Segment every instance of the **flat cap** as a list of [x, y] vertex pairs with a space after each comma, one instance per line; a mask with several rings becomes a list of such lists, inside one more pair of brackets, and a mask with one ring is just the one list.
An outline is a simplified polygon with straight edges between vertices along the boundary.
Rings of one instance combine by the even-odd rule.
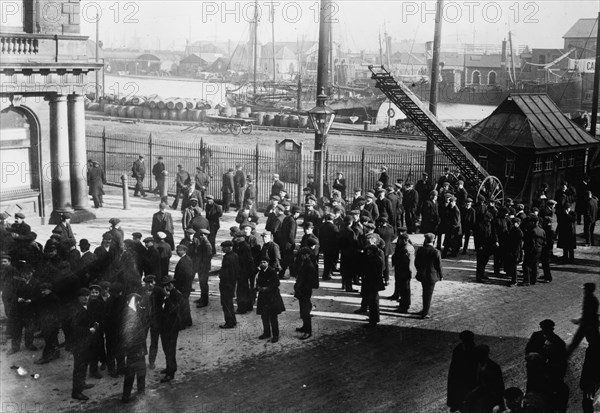
[[186, 229], [185, 232], [189, 234], [194, 234], [197, 232], [192, 228], [190, 227]]
[[233, 242], [231, 241], [225, 241], [220, 244], [220, 245], [222, 248], [233, 247]]
[[102, 236], [103, 240], [111, 240], [113, 239], [113, 235], [109, 232], [105, 232]]
[[156, 276], [151, 274], [148, 274], [150, 275], [146, 275], [143, 279], [143, 282], [146, 283], [155, 282], [156, 280]]
[[25, 219], [25, 215], [23, 213], [19, 212], [15, 214], [15, 218]]
[[292, 214], [299, 213], [301, 212], [301, 208], [300, 207], [295, 205], [291, 207], [291, 212]]
[[269, 231], [265, 231], [260, 235], [264, 237], [265, 236], [270, 236], [273, 234]]
[[272, 195], [270, 198], [270, 200], [274, 200], [279, 201], [281, 198], [277, 195]]
[[139, 232], [134, 232], [133, 234], [132, 232], [132, 237], [137, 239], [141, 239], [142, 238], [142, 234]]
[[69, 212], [64, 212], [61, 214], [61, 218], [64, 219], [68, 219], [72, 218], [72, 214]]
[[108, 289], [110, 286], [111, 285], [109, 281], [102, 281], [97, 285], [99, 285], [104, 289]]
[[157, 284], [162, 285], [166, 285], [174, 282], [174, 280], [173, 276], [169, 275], [163, 277], [157, 281]]
[[356, 192], [361, 192], [362, 190], [362, 189], [358, 187], [354, 187], [353, 191]]
[[541, 329], [548, 329], [553, 328], [555, 327], [555, 323], [554, 321], [549, 319], [545, 319], [539, 323]]
[[144, 243], [149, 242], [154, 242], [154, 238], [152, 237], [147, 237], [143, 239], [143, 241]]
[[203, 228], [199, 230], [200, 233], [205, 235], [209, 235], [210, 233], [210, 231], [204, 228]]
[[3, 212], [1, 213], [0, 214], [0, 218], [1, 220], [5, 220], [10, 216], [7, 213]]
[[314, 223], [310, 221], [305, 221], [307, 222], [304, 222], [302, 226], [304, 227], [302, 228], [314, 228]]
[[366, 194], [366, 198], [373, 198], [376, 196], [371, 192], [367, 192]]
[[101, 285], [93, 284], [89, 286], [89, 289], [92, 290], [96, 290], [101, 291], [102, 289], [103, 288], [99, 286]]
[[193, 197], [189, 199], [190, 202], [195, 201], [193, 202], [197, 202], [199, 201], [197, 197]]
[[111, 218], [109, 221], [110, 224], [115, 225], [119, 224], [121, 222], [119, 218]]
[[214, 196], [209, 194], [210, 195], [206, 195], [206, 199], [208, 200], [209, 199], [214, 200]]

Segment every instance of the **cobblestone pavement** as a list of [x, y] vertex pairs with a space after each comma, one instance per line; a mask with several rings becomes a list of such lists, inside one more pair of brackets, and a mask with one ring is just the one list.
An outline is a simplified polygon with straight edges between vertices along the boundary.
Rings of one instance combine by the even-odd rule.
[[[155, 371], [148, 371], [146, 396], [127, 405], [119, 402], [123, 378], [88, 379], [95, 387], [87, 392], [91, 401], [81, 403], [70, 399], [72, 356], [64, 351], [60, 360], [40, 367], [32, 363], [42, 352], [23, 351], [11, 356], [6, 355], [7, 345], [2, 346], [0, 365], [2, 412], [48, 411], [155, 412], [310, 412], [319, 410], [337, 412], [445, 412], [446, 378], [451, 352], [458, 340], [457, 333], [465, 329], [475, 331], [477, 342], [490, 345], [492, 358], [502, 366], [506, 386], [525, 387], [524, 346], [543, 318], [552, 318], [556, 323], [556, 332], [568, 342], [576, 328], [569, 320], [580, 315], [583, 282], [600, 282], [600, 247], [580, 247], [576, 252], [576, 264], [553, 266], [554, 282], [527, 287], [506, 288], [506, 280], [493, 280], [486, 284], [474, 283], [475, 256], [472, 252], [457, 259], [444, 260], [445, 279], [435, 287], [431, 320], [421, 320], [414, 314], [403, 315], [392, 312], [397, 303], [381, 299], [382, 321], [377, 329], [363, 329], [367, 317], [353, 314], [360, 301], [359, 295], [342, 292], [339, 276], [322, 284], [313, 297], [313, 339], [300, 342], [294, 329], [300, 325], [297, 301], [292, 297], [294, 280], [283, 280], [281, 289], [287, 311], [280, 316], [281, 338], [279, 343], [271, 344], [257, 338], [262, 332], [261, 318], [254, 313], [238, 316], [238, 327], [233, 330], [219, 330], [223, 318], [218, 299], [218, 277], [210, 277], [211, 295], [209, 307], [192, 310], [194, 326], [181, 332], [178, 347], [178, 372], [174, 381], [161, 385], [159, 371], [165, 364], [160, 350]], [[158, 202], [133, 198], [131, 211], [121, 210], [118, 190], [110, 187], [107, 199], [108, 207], [97, 211], [98, 220], [74, 226], [77, 239], [87, 236], [96, 246], [112, 215], [120, 217], [127, 237], [135, 230], [147, 234]], [[579, 411], [581, 397], [578, 384], [585, 343], [571, 358], [567, 378], [571, 390], [570, 411]], [[413, 279], [413, 314], [421, 309], [420, 284]], [[233, 225], [234, 213], [225, 216], [219, 238], [226, 239], [229, 226]], [[41, 240], [50, 235], [52, 226], [36, 228]], [[10, 366], [23, 366], [28, 374], [20, 377]], [[420, 246], [423, 237], [415, 234], [413, 241]], [[380, 295], [389, 296], [394, 288], [390, 286]], [[182, 238], [180, 225], [174, 238]], [[212, 263], [218, 269], [220, 255]], [[37, 380], [29, 376], [36, 373], [40, 375]], [[176, 222], [181, 213], [173, 212]]]

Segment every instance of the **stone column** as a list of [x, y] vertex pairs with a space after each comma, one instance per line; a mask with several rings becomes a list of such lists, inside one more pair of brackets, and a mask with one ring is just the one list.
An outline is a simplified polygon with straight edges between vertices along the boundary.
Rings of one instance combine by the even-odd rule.
[[69, 140], [68, 127], [67, 100], [65, 96], [61, 95], [54, 95], [46, 99], [49, 99], [50, 119], [50, 151], [52, 195], [53, 210], [50, 217], [49, 224], [55, 224], [60, 222], [60, 215], [64, 212], [72, 212], [69, 164]]
[[71, 94], [67, 96], [68, 120], [69, 162], [69, 166], [71, 197], [72, 206], [75, 211], [71, 221], [73, 223], [81, 222], [96, 218], [95, 216], [89, 209], [89, 201], [87, 185], [87, 160], [85, 126], [85, 118], [84, 101], [82, 95]]

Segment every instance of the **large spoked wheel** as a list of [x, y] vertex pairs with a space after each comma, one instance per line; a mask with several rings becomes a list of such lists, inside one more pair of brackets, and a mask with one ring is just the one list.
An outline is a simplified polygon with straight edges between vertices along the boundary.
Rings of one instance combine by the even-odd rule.
[[209, 127], [209, 131], [214, 134], [216, 134], [219, 130], [219, 128], [217, 124], [210, 124]]
[[497, 177], [493, 176], [488, 176], [481, 184], [478, 191], [477, 196], [483, 196], [488, 202], [492, 200], [496, 201], [498, 203], [503, 204], [504, 200], [504, 192], [503, 187], [500, 181]]
[[242, 129], [242, 126], [238, 123], [233, 123], [230, 125], [230, 129], [231, 133], [235, 136], [237, 136], [241, 133]]
[[219, 132], [224, 133], [230, 132], [229, 131], [229, 125], [227, 124], [220, 123], [219, 122], [218, 127]]
[[242, 126], [242, 133], [246, 135], [248, 135], [252, 133], [253, 129], [253, 124], [251, 123], [249, 123]]

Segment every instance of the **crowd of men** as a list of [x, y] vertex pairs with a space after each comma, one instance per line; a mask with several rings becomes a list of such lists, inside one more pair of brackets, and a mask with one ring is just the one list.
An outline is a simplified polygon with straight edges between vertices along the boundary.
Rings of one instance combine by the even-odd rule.
[[596, 287], [595, 283], [585, 283], [583, 287], [584, 293], [581, 318], [571, 320], [579, 326], [569, 346], [554, 331], [555, 324], [553, 320], [545, 319], [539, 323], [540, 329], [532, 334], [524, 350], [525, 360], [526, 381], [524, 391], [518, 387], [505, 388], [501, 366], [490, 358], [490, 346], [483, 344], [476, 345], [474, 332], [466, 330], [459, 334], [460, 342], [453, 351], [448, 374], [447, 389], [447, 403], [451, 412], [538, 413], [567, 413], [568, 403], [572, 391], [565, 382], [569, 358], [585, 337], [588, 343], [580, 375], [579, 387], [583, 393], [582, 402], [582, 413], [593, 413], [595, 396], [600, 388], [600, 334], [598, 318], [598, 300], [594, 294]]
[[[323, 259], [322, 281], [329, 281], [338, 267], [344, 292], [358, 293], [354, 286], [360, 286], [361, 307], [354, 312], [368, 314], [367, 327], [375, 327], [379, 321], [379, 292], [385, 289], [394, 267], [395, 286], [393, 295], [385, 298], [398, 301], [398, 312], [407, 314], [411, 306], [410, 280], [414, 277], [422, 284], [423, 306], [418, 315], [427, 320], [436, 283], [443, 279], [442, 259], [466, 253], [473, 235], [477, 261], [476, 281], [487, 281], [486, 265], [493, 254], [495, 277], [506, 278], [509, 286], [517, 283], [517, 264], [522, 262], [522, 285], [536, 284], [540, 262], [544, 271], [541, 281], [551, 282], [550, 260], [556, 235], [566, 263], [573, 262], [576, 221], [583, 215], [587, 244], [594, 244], [593, 233], [598, 210], [597, 199], [586, 189], [580, 199], [565, 182], [551, 200], [543, 187], [529, 206], [479, 197], [474, 203], [460, 179], [453, 179], [447, 170], [434, 185], [426, 174], [414, 185], [400, 179], [392, 183], [384, 167], [374, 188], [365, 191], [356, 187], [350, 195], [342, 172], [338, 172], [326, 196], [317, 198], [314, 177], [309, 175], [302, 206], [293, 204], [278, 174], [274, 174], [267, 208], [261, 216], [256, 209], [256, 192], [251, 176], [244, 173], [240, 164], [224, 173], [220, 201], [208, 192], [209, 176], [199, 167], [194, 178], [179, 164], [176, 179], [177, 194], [171, 208], [176, 210], [181, 197], [183, 239], [175, 244], [175, 226], [164, 191], [165, 170], [156, 165], [153, 174], [164, 178], [155, 191], [162, 193], [158, 212], [153, 215], [149, 238], [136, 231], [127, 239], [118, 218], [112, 218], [98, 248], [91, 252], [88, 239], [75, 240], [67, 212], [43, 247], [20, 212], [10, 225], [2, 214], [2, 294], [11, 342], [11, 354], [20, 350], [22, 336], [27, 349], [34, 351], [33, 336], [39, 330], [45, 342], [44, 351], [36, 363], [45, 364], [60, 357], [58, 334], [61, 329], [65, 337], [64, 348], [74, 354], [73, 398], [86, 401], [86, 374], [99, 378], [104, 368], [113, 377], [124, 375], [123, 402], [129, 401], [135, 379], [139, 395], [145, 392], [146, 353], [150, 370], [155, 368], [159, 337], [167, 360], [162, 383], [173, 379], [177, 370], [176, 351], [179, 331], [192, 325], [190, 298], [197, 275], [200, 295], [195, 303], [198, 308], [208, 307], [211, 262], [217, 253], [216, 237], [224, 214], [234, 205], [236, 226], [230, 228], [230, 239], [219, 244], [223, 252], [218, 272], [220, 301], [224, 317], [223, 329], [236, 328], [237, 316], [256, 310], [262, 319], [264, 331], [260, 339], [279, 340], [278, 315], [286, 309], [279, 293], [279, 279], [295, 278], [294, 295], [298, 300], [302, 326], [297, 328], [303, 341], [311, 337], [312, 290], [319, 287], [319, 258]], [[135, 196], [145, 197], [143, 182], [145, 170], [142, 155], [131, 167], [136, 179]], [[419, 229], [424, 235], [423, 247], [415, 248], [408, 236]], [[102, 207], [101, 186], [89, 193]], [[174, 251], [179, 258], [173, 271], [169, 270]], [[264, 219], [265, 231], [257, 234], [257, 224]], [[303, 235], [297, 244], [299, 217]], [[570, 208], [575, 200], [579, 214]], [[554, 215], [559, 225], [553, 229]]]

